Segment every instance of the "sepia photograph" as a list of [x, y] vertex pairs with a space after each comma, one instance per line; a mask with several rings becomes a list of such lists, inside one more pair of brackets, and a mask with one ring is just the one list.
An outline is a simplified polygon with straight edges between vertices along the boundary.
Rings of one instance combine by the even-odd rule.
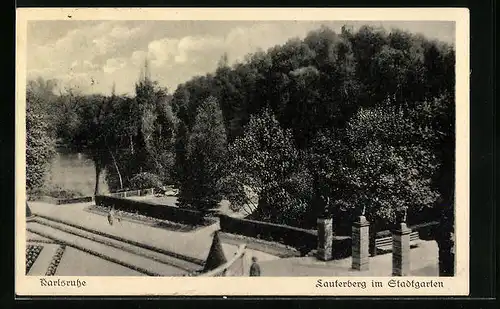
[[[469, 77], [457, 74], [458, 59], [466, 49], [457, 50], [457, 13], [446, 19], [402, 18], [396, 13], [342, 19], [342, 14], [316, 19], [291, 9], [290, 19], [278, 18], [272, 10], [260, 21], [258, 13], [241, 18], [221, 10], [213, 19], [197, 18], [171, 18], [175, 9], [163, 9], [164, 19], [142, 12], [94, 16], [91, 9], [70, 9], [23, 20], [22, 33], [18, 33], [18, 59], [18, 108], [17, 143], [25, 157], [17, 168], [17, 227], [16, 274], [42, 293], [57, 293], [55, 288], [85, 291], [95, 278], [126, 281], [140, 289], [142, 285], [161, 285], [160, 281], [145, 281], [144, 277], [167, 277], [217, 284], [211, 277], [255, 277], [270, 290], [288, 277], [307, 277], [307, 289], [322, 293], [348, 293], [349, 288], [391, 295], [433, 290], [453, 294], [451, 280], [468, 277], [468, 265], [457, 263], [457, 256], [468, 256], [467, 236], [468, 202], [457, 191], [457, 169], [469, 166], [456, 149], [469, 146], [457, 127], [459, 109], [468, 110], [468, 89], [459, 89], [458, 80]], [[171, 294], [182, 281], [171, 281]], [[457, 104], [459, 90], [465, 91], [461, 103]], [[108, 286], [101, 282], [98, 289], [105, 290]]]

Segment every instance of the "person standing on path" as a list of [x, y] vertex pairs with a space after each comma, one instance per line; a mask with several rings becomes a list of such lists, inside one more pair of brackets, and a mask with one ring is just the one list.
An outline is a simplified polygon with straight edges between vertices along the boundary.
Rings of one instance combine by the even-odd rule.
[[114, 217], [115, 211], [114, 213], [114, 208], [111, 208], [107, 215], [108, 223], [112, 226], [114, 221]]
[[250, 276], [259, 276], [261, 275], [261, 271], [260, 266], [257, 262], [258, 260], [256, 256], [252, 257], [252, 263], [250, 269]]

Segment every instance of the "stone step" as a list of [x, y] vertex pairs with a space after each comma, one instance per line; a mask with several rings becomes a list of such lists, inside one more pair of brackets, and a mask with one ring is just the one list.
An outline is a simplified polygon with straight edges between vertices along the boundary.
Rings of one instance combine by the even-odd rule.
[[[175, 250], [167, 250], [162, 247], [150, 245], [151, 243], [160, 242], [160, 241], [164, 242], [168, 239], [157, 239], [156, 230], [154, 234], [134, 233], [137, 232], [143, 232], [143, 230], [137, 229], [136, 225], [130, 222], [120, 222], [123, 224], [117, 224], [121, 227], [117, 231], [109, 226], [106, 219], [106, 223], [104, 227], [102, 222], [94, 224], [89, 224], [89, 221], [96, 218], [87, 217], [80, 222], [67, 218], [62, 219], [37, 213], [37, 219], [45, 219], [50, 221], [64, 224], [81, 230], [113, 239], [138, 247], [157, 252], [170, 256], [177, 259], [186, 261], [200, 266], [204, 266], [204, 259], [202, 259], [178, 253], [179, 248], [175, 248]], [[208, 251], [211, 238], [208, 240], [207, 251]], [[175, 233], [181, 236], [186, 233]], [[191, 253], [192, 250], [185, 250], [183, 251]], [[123, 233], [126, 232], [126, 237]], [[88, 213], [84, 215], [89, 215]], [[185, 248], [189, 249], [193, 248]]]
[[73, 234], [45, 225], [36, 222], [32, 222], [27, 228], [29, 231], [54, 240], [69, 246], [121, 265], [145, 274], [152, 276], [181, 276], [187, 273], [185, 270], [169, 265], [164, 264], [148, 258], [119, 249]]
[[145, 257], [149, 258], [155, 261], [191, 272], [200, 269], [200, 265], [192, 263], [188, 261], [176, 258], [169, 255], [166, 255], [156, 251], [136, 246], [126, 241], [123, 241], [96, 234], [82, 229], [59, 222], [44, 218], [37, 218], [35, 222], [81, 237], [112, 247]]

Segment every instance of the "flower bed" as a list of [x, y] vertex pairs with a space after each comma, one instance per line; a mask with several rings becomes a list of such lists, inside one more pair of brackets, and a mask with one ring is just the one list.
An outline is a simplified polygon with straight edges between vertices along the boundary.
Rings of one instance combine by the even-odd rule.
[[31, 268], [38, 257], [43, 248], [43, 246], [39, 245], [27, 245], [26, 250], [26, 274], [28, 273]]
[[92, 202], [93, 200], [93, 196], [87, 196], [83, 197], [79, 197], [66, 199], [61, 199], [57, 200], [57, 205], [73, 204], [77, 203], [81, 203]]
[[53, 276], [55, 273], [62, 257], [66, 248], [66, 246], [64, 245], [60, 245], [62, 246], [59, 246], [51, 261], [45, 274], [47, 276]]

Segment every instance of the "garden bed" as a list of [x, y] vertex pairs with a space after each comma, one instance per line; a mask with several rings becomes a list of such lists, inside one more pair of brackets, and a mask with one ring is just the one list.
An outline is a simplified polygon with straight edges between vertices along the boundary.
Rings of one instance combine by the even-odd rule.
[[44, 246], [40, 245], [31, 244], [26, 246], [26, 273], [27, 275], [36, 260], [40, 254]]
[[[155, 227], [159, 227], [174, 231], [181, 232], [190, 232], [198, 229], [202, 227], [213, 224], [217, 221], [212, 218], [206, 218], [203, 225], [192, 225], [184, 224], [142, 215], [139, 213], [134, 213], [125, 211], [115, 210], [115, 217], [124, 220], [135, 223], [137, 223]], [[97, 205], [92, 205], [86, 208], [86, 212], [87, 211], [100, 215], [105, 216], [109, 213], [110, 207], [101, 206]]]
[[157, 204], [149, 202], [109, 196], [99, 195], [95, 197], [96, 205], [108, 208], [111, 207], [117, 211], [121, 211], [139, 214], [144, 216], [188, 225], [199, 226], [206, 225], [204, 214], [202, 212], [188, 209]]
[[94, 198], [93, 196], [86, 196], [82, 197], [78, 197], [65, 199], [58, 199], [57, 201], [57, 205], [75, 204], [78, 203], [85, 203], [92, 202]]

